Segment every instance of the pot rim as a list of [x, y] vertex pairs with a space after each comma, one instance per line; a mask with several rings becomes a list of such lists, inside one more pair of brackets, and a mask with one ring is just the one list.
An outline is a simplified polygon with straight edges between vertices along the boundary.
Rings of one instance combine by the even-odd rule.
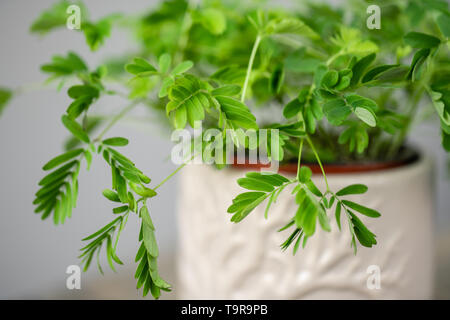
[[[403, 148], [403, 152], [399, 159], [384, 161], [373, 161], [369, 162], [347, 163], [323, 164], [324, 171], [328, 174], [340, 174], [363, 173], [382, 171], [385, 171], [397, 168], [410, 166], [421, 161], [424, 156], [417, 149], [409, 146]], [[270, 167], [270, 163], [265, 165], [260, 163], [252, 164], [246, 162], [244, 163], [237, 163], [237, 159], [235, 159], [235, 163], [231, 165], [232, 168], [240, 170], [259, 170]], [[291, 162], [289, 163], [280, 164], [278, 171], [284, 173], [297, 174], [297, 163]], [[314, 174], [321, 174], [322, 172], [320, 166], [316, 163], [302, 163], [302, 166], [308, 166]]]

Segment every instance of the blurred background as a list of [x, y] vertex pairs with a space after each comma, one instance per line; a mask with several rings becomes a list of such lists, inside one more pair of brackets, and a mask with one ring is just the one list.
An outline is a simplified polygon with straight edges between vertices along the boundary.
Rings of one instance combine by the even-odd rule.
[[[41, 167], [51, 157], [60, 153], [67, 132], [59, 120], [70, 100], [63, 90], [57, 94], [51, 87], [35, 90], [35, 84], [47, 79], [39, 70], [39, 66], [50, 59], [53, 54], [64, 54], [69, 50], [75, 50], [93, 67], [103, 58], [132, 50], [133, 43], [128, 34], [114, 28], [111, 38], [95, 54], [89, 51], [81, 34], [63, 28], [42, 38], [29, 34], [29, 26], [42, 10], [53, 4], [54, 0], [1, 0], [0, 5], [0, 86], [19, 88], [25, 93], [14, 98], [0, 118], [0, 299], [22, 298], [53, 299], [140, 299], [133, 276], [136, 266], [133, 261], [137, 250], [138, 220], [131, 216], [121, 239], [117, 253], [126, 266], [119, 267], [116, 274], [105, 268], [105, 275], [101, 276], [95, 266], [81, 276], [81, 290], [66, 290], [66, 267], [79, 264], [78, 251], [81, 246], [81, 239], [107, 223], [111, 214], [111, 204], [101, 196], [101, 191], [110, 185], [110, 174], [101, 159], [94, 159], [90, 172], [80, 171], [80, 193], [77, 207], [71, 219], [62, 226], [56, 227], [49, 221], [41, 222], [39, 215], [34, 215], [32, 201], [42, 174]], [[447, 274], [450, 266], [450, 190], [447, 157], [440, 144], [439, 127], [425, 124], [415, 128], [410, 143], [420, 146], [435, 162], [436, 217], [435, 252], [437, 272], [435, 298], [450, 298], [450, 278]], [[149, 118], [148, 114], [142, 115], [137, 111], [114, 128], [110, 133], [115, 136], [133, 137], [124, 151], [145, 172], [155, 181], [161, 180], [176, 168], [169, 160], [171, 145], [167, 142], [169, 137], [159, 124], [158, 118]], [[160, 189], [160, 195], [152, 201], [150, 209], [157, 229], [156, 233], [161, 252], [160, 271], [163, 277], [176, 286], [174, 267], [177, 236], [176, 217], [177, 179], [172, 179]], [[139, 0], [120, 1], [97, 0], [86, 2], [91, 16], [94, 20], [113, 12], [138, 13], [155, 6], [159, 1]], [[98, 107], [113, 113], [127, 103], [114, 97], [98, 102]], [[176, 298], [176, 291], [163, 294], [163, 298]]]

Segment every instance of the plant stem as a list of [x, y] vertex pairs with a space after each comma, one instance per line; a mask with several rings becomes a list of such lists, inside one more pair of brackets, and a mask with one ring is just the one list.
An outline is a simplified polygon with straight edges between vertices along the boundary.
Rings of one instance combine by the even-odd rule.
[[338, 52], [332, 56], [326, 61], [326, 65], [328, 66], [336, 59], [342, 54], [340, 50], [339, 52]]
[[253, 65], [256, 54], [261, 40], [261, 36], [259, 33], [257, 37], [254, 44], [252, 50], [248, 65], [246, 76], [244, 83], [241, 99], [241, 102], [244, 102], [249, 81]]
[[192, 19], [190, 15], [190, 11], [192, 10], [194, 6], [193, 1], [195, 0], [189, 0], [187, 3], [186, 11], [185, 11], [182, 22], [180, 36], [178, 42], [178, 47], [174, 59], [175, 64], [182, 62], [184, 53], [184, 51], [188, 43], [189, 37], [189, 32], [192, 26]]
[[331, 192], [330, 188], [329, 187], [327, 179], [323, 166], [316, 150], [312, 142], [309, 137], [310, 136], [306, 136], [307, 141], [311, 148], [317, 160], [323, 175], [327, 190], [327, 192]]
[[301, 138], [299, 149], [298, 158], [297, 176], [297, 180], [299, 180], [299, 176], [300, 172], [301, 163], [302, 149], [304, 140], [305, 139]]
[[152, 189], [154, 190], [158, 189], [160, 187], [177, 173], [182, 169], [191, 161], [198, 155], [198, 154], [199, 153], [195, 154], [187, 161], [182, 164], [175, 170], [162, 181], [154, 188]]
[[94, 141], [100, 141], [103, 137], [119, 120], [136, 106], [142, 101], [139, 99], [135, 100], [115, 116], [114, 116], [108, 124], [104, 129]]
[[395, 140], [392, 144], [388, 151], [387, 156], [388, 159], [392, 158], [401, 146], [409, 130], [410, 130], [413, 119], [416, 113], [423, 94], [425, 90], [425, 86], [422, 86], [414, 96], [410, 111], [409, 109], [408, 116], [407, 121], [405, 125], [401, 130], [399, 134], [397, 135]]

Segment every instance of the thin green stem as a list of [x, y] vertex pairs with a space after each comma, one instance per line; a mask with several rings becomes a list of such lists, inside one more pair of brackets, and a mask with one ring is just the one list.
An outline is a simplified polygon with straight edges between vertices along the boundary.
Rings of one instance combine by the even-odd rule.
[[338, 52], [332, 56], [326, 61], [326, 65], [328, 66], [331, 65], [332, 62], [336, 59], [342, 54], [340, 50], [339, 52]]
[[134, 101], [126, 107], [120, 112], [115, 116], [114, 116], [108, 124], [104, 129], [94, 141], [100, 141], [107, 132], [123, 117], [141, 102], [141, 100], [139, 99]]
[[182, 169], [191, 161], [198, 155], [198, 154], [199, 153], [195, 154], [187, 161], [182, 164], [175, 170], [163, 180], [154, 188], [152, 189], [154, 190], [158, 189], [160, 187], [165, 183], [177, 173]]
[[241, 101], [242, 102], [246, 101], [245, 100], [246, 93], [248, 86], [254, 61], [260, 42], [262, 38], [260, 34], [257, 36], [254, 44], [252, 50], [247, 69], [247, 71], [246, 75], [242, 92]]
[[298, 158], [297, 176], [297, 180], [299, 180], [300, 171], [301, 163], [302, 149], [304, 140], [305, 139], [301, 138], [299, 149]]
[[307, 141], [311, 148], [316, 158], [322, 172], [322, 176], [323, 175], [327, 190], [327, 192], [331, 192], [323, 166], [316, 150], [312, 142], [309, 137], [310, 136], [306, 136]]
[[410, 110], [409, 109], [407, 120], [405, 126], [401, 130], [390, 147], [387, 153], [387, 159], [393, 158], [398, 151], [404, 141], [407, 134], [411, 127], [413, 119], [418, 109], [423, 94], [425, 90], [425, 88], [423, 85], [414, 96], [413, 99]]
[[192, 26], [191, 10], [194, 8], [193, 0], [191, 0], [187, 2], [186, 12], [185, 10], [181, 26], [180, 38], [179, 36], [178, 45], [177, 52], [176, 52], [174, 60], [175, 64], [176, 64], [180, 63], [183, 59], [184, 51], [186, 49], [189, 39], [189, 32]]

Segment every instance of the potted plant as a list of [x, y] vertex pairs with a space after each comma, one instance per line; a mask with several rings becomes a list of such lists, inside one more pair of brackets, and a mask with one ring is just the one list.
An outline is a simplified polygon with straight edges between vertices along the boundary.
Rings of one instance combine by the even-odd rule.
[[[51, 217], [55, 224], [63, 224], [71, 215], [77, 199], [78, 173], [84, 161], [89, 166], [93, 156], [102, 156], [111, 170], [112, 186], [102, 194], [116, 204], [112, 221], [84, 239], [81, 257], [86, 270], [104, 246], [109, 266], [123, 263], [115, 253], [119, 238], [130, 214], [141, 220], [136, 276], [137, 287], [157, 298], [172, 287], [160, 277], [157, 266], [158, 248], [148, 205], [164, 183], [178, 172], [182, 172], [182, 197], [180, 203], [180, 296], [190, 298], [397, 298], [402, 297], [425, 298], [430, 296], [432, 279], [431, 234], [432, 203], [429, 185], [429, 162], [424, 155], [406, 145], [405, 140], [415, 120], [420, 119], [422, 110], [434, 110], [434, 117], [441, 124], [443, 148], [450, 151], [449, 81], [448, 38], [450, 34], [450, 19], [447, 2], [406, 0], [380, 5], [381, 29], [368, 29], [368, 18], [378, 19], [367, 14], [368, 2], [350, 0], [341, 8], [313, 2], [298, 4], [288, 10], [259, 2], [169, 0], [141, 16], [111, 15], [96, 21], [87, 20], [87, 9], [79, 1], [72, 13], [73, 3], [62, 1], [44, 11], [32, 25], [31, 31], [43, 34], [67, 24], [68, 12], [81, 16], [80, 30], [93, 52], [107, 40], [113, 26], [132, 30], [140, 50], [92, 69], [74, 52], [56, 56], [41, 67], [60, 88], [70, 82], [67, 94], [73, 100], [60, 120], [74, 138], [66, 144], [67, 150], [44, 165], [45, 175], [40, 182], [34, 203], [43, 220]], [[137, 106], [145, 106], [164, 115], [175, 129], [198, 128], [199, 120], [203, 128], [216, 130], [214, 135], [201, 134], [191, 140], [194, 149], [170, 176], [156, 184], [117, 149], [128, 144], [127, 138], [110, 136], [109, 131], [121, 118]], [[237, 160], [226, 166], [226, 153], [220, 151], [231, 144], [248, 156], [254, 151], [266, 150], [270, 164], [279, 163], [279, 172], [262, 172], [262, 159], [253, 164]], [[105, 95], [116, 95], [129, 99], [129, 104], [107, 121], [91, 116], [95, 103]], [[197, 156], [206, 161], [215, 160], [215, 166], [185, 166]], [[11, 98], [11, 90], [1, 89], [2, 106]], [[281, 249], [291, 248], [296, 256], [282, 253]], [[374, 273], [374, 278], [366, 282], [369, 271]], [[258, 135], [253, 141], [248, 131]]]

